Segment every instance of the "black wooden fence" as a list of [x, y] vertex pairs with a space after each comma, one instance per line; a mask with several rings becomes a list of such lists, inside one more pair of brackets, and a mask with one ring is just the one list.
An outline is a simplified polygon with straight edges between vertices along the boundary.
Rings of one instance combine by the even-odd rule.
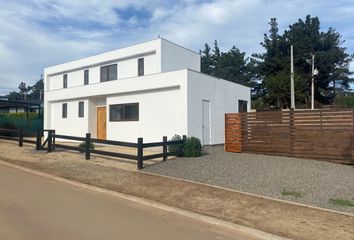
[[[104, 140], [92, 138], [90, 133], [87, 133], [85, 137], [80, 137], [56, 134], [55, 130], [47, 129], [37, 131], [36, 141], [24, 138], [24, 134], [23, 130], [0, 129], [0, 139], [12, 140], [13, 141], [18, 141], [20, 147], [23, 147], [23, 142], [36, 144], [36, 150], [42, 150], [46, 149], [49, 152], [55, 151], [56, 147], [69, 150], [81, 152], [85, 153], [85, 159], [88, 160], [91, 158], [91, 153], [101, 155], [114, 157], [127, 159], [137, 161], [137, 169], [141, 170], [144, 166], [144, 161], [158, 158], [162, 158], [165, 162], [169, 156], [177, 156], [181, 154], [181, 150], [176, 152], [168, 152], [168, 146], [173, 145], [183, 145], [186, 140], [186, 135], [183, 136], [183, 140], [177, 141], [168, 141], [166, 136], [163, 137], [161, 142], [144, 143], [143, 138], [137, 138], [137, 143], [108, 140]], [[104, 145], [120, 146], [134, 148], [136, 149], [136, 154], [130, 154], [101, 150], [91, 149], [91, 143], [98, 143]], [[60, 143], [56, 143], [56, 139], [62, 139], [74, 141], [85, 142], [84, 149], [77, 146], [72, 146]], [[157, 154], [148, 155], [144, 155], [144, 149], [154, 147], [162, 147], [162, 152]], [[11, 137], [1, 135], [1, 133], [11, 133]], [[45, 132], [47, 133], [47, 137], [41, 142]]]

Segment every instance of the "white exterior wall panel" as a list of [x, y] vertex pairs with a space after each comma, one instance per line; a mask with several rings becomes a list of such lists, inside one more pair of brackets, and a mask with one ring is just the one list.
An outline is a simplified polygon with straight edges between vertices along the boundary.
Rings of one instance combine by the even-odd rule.
[[[169, 139], [175, 134], [186, 134], [187, 130], [187, 124], [186, 119], [184, 119], [186, 109], [183, 103], [183, 91], [178, 87], [174, 87], [174, 88], [162, 90], [141, 92], [136, 94], [107, 97], [107, 139], [119, 140], [121, 141], [136, 142], [138, 137], [143, 137], [145, 142], [162, 141], [162, 136], [168, 136]], [[139, 121], [119, 121], [115, 122], [109, 120], [109, 106], [115, 104], [124, 104], [127, 103], [139, 103]]]
[[238, 112], [238, 99], [248, 101], [248, 110], [250, 110], [251, 99], [250, 98], [250, 88], [221, 79], [209, 76], [208, 75], [192, 71], [188, 71], [188, 101], [188, 136], [193, 136], [202, 140], [203, 136], [202, 121], [203, 123], [202, 101], [206, 100], [210, 101], [211, 130], [211, 144], [220, 144], [224, 143], [225, 120], [224, 117], [225, 113], [233, 113]]
[[[88, 124], [89, 112], [88, 99], [79, 99], [74, 101], [63, 101], [51, 103], [51, 126], [55, 126], [56, 134], [68, 135], [75, 136], [79, 136], [84, 137], [88, 131]], [[84, 101], [84, 117], [78, 117], [78, 105], [79, 101]], [[62, 104], [67, 102], [67, 118], [62, 118]]]
[[178, 45], [166, 40], [162, 40], [161, 45], [161, 68], [162, 72], [173, 71], [183, 69], [189, 69], [200, 72], [201, 67], [200, 66], [200, 55], [190, 50]]

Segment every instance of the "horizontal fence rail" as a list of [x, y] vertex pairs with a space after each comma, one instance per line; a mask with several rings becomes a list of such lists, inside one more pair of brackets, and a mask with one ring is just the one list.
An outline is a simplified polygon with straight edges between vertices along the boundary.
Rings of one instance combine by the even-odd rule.
[[[111, 140], [106, 140], [91, 138], [91, 134], [87, 132], [86, 137], [73, 136], [58, 134], [56, 134], [55, 130], [49, 129], [38, 129], [36, 137], [36, 140], [33, 140], [24, 138], [24, 131], [21, 129], [4, 129], [0, 128], [0, 139], [18, 141], [20, 147], [22, 147], [24, 142], [34, 144], [36, 145], [36, 150], [47, 150], [47, 152], [51, 152], [58, 148], [85, 153], [85, 159], [88, 160], [91, 158], [91, 153], [99, 155], [121, 158], [137, 161], [137, 167], [139, 170], [144, 167], [143, 161], [159, 158], [166, 162], [168, 156], [177, 156], [182, 152], [168, 152], [167, 147], [173, 145], [183, 145], [186, 140], [186, 135], [183, 136], [183, 140], [177, 141], [168, 141], [166, 136], [164, 136], [161, 142], [144, 143], [142, 138], [138, 138], [136, 143]], [[103, 150], [91, 149], [92, 143], [97, 143], [101, 145], [106, 145], [136, 148], [136, 154], [130, 154]], [[144, 155], [144, 149], [152, 147], [162, 147], [162, 153], [148, 155]], [[85, 143], [83, 147], [77, 146], [73, 146], [63, 143], [64, 142], [58, 143], [56, 141], [57, 139], [61, 139]], [[2, 135], [10, 133], [16, 136], [11, 137]], [[42, 138], [45, 136], [46, 132], [46, 138]]]
[[353, 164], [354, 142], [354, 110], [319, 110], [297, 111], [291, 110], [289, 111], [259, 112], [254, 112], [225, 115], [225, 150], [232, 152], [245, 152], [287, 156], [318, 159], [347, 164]]
[[34, 134], [31, 132], [27, 132], [22, 129], [10, 129], [0, 128], [0, 139], [8, 140], [18, 142], [19, 147], [22, 147], [24, 142], [25, 143], [35, 144], [38, 142], [35, 140], [27, 139]]

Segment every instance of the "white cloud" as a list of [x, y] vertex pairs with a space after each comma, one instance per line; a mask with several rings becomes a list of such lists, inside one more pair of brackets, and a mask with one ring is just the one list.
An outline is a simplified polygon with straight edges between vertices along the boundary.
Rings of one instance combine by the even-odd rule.
[[[342, 35], [349, 52], [354, 52], [354, 41], [351, 24], [354, 19], [354, 2], [349, 0], [336, 1], [324, 0], [294, 0], [290, 1], [274, 0], [236, 0], [200, 1], [196, 0], [170, 1], [144, 0], [137, 1], [123, 0], [108, 0], [104, 1], [96, 0], [37, 0], [27, 1], [23, 0], [13, 1], [0, 0], [0, 73], [0, 87], [15, 88], [21, 80], [32, 84], [38, 78], [44, 67], [136, 43], [156, 38], [158, 34], [164, 37], [198, 51], [207, 42], [211, 44], [217, 39], [221, 48], [225, 51], [235, 45], [249, 54], [262, 50], [259, 44], [263, 39], [263, 34], [268, 31], [268, 22], [271, 17], [277, 17], [280, 29], [283, 30], [300, 18], [304, 18], [308, 14], [319, 16], [324, 30], [331, 26], [337, 29]], [[138, 15], [126, 16], [119, 14], [128, 10], [150, 12], [150, 19], [140, 19]]]

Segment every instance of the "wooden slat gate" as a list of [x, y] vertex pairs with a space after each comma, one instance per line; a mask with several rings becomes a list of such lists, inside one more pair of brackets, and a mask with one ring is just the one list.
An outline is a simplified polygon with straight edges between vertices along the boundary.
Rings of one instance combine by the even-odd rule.
[[349, 164], [353, 164], [354, 137], [354, 110], [303, 110], [301, 111], [252, 112], [248, 113], [230, 114], [225, 114], [225, 150], [231, 152], [245, 152], [287, 156], [319, 159], [329, 161]]

